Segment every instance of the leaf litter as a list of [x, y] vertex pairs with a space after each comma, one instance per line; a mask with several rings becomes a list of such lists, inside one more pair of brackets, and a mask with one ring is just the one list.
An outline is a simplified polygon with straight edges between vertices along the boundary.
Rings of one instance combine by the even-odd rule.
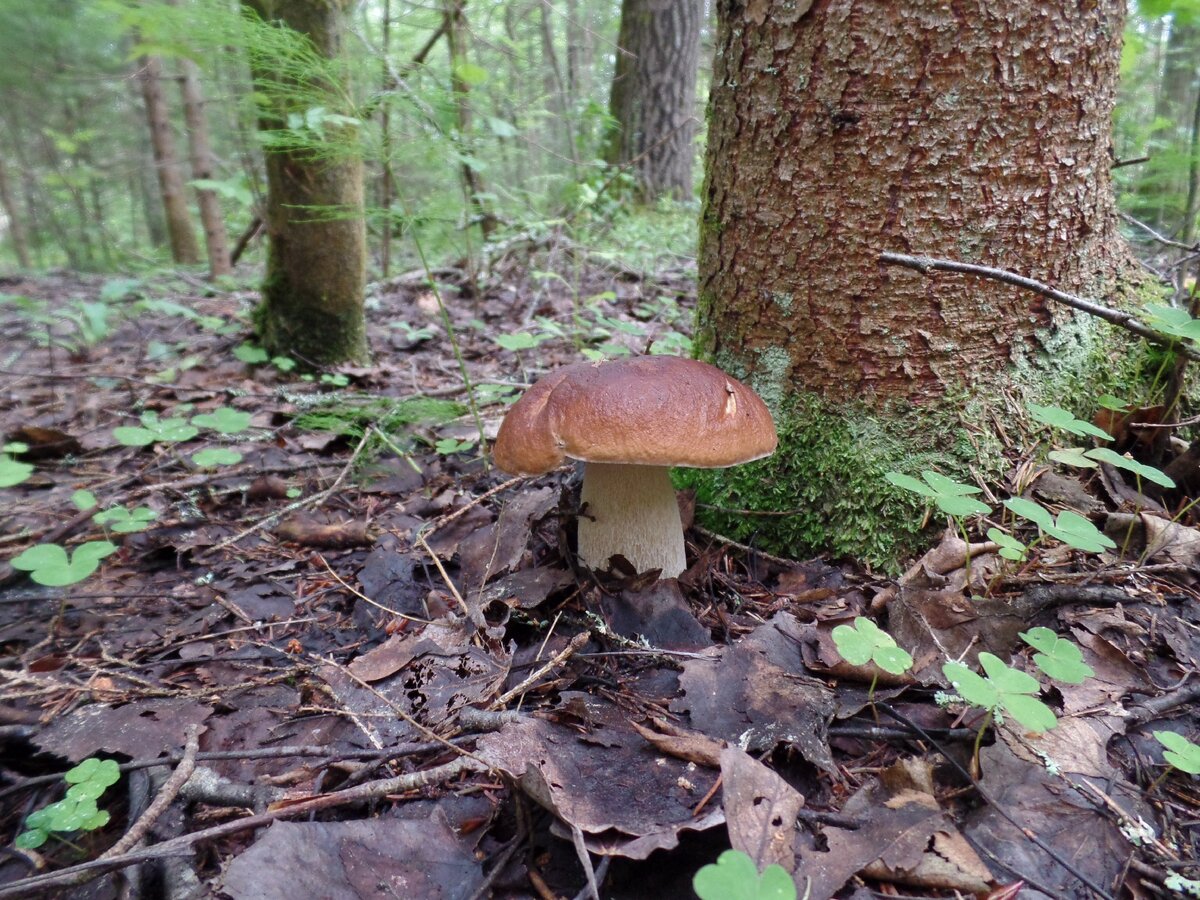
[[[680, 581], [579, 571], [568, 552], [578, 484], [569, 470], [508, 482], [483, 465], [446, 340], [418, 277], [378, 285], [369, 318], [379, 363], [342, 371], [343, 388], [238, 358], [250, 293], [197, 293], [169, 280], [141, 289], [195, 311], [194, 319], [136, 310], [125, 296], [101, 349], [45, 344], [13, 318], [0, 418], [5, 440], [27, 442], [31, 476], [3, 491], [4, 559], [35, 545], [110, 540], [119, 547], [90, 577], [65, 587], [42, 586], [0, 563], [0, 727], [3, 824], [16, 835], [25, 813], [55, 801], [65, 769], [94, 756], [123, 763], [121, 790], [186, 758], [189, 728], [199, 727], [192, 779], [169, 800], [174, 831], [152, 831], [140, 876], [165, 893], [186, 882], [217, 898], [585, 896], [594, 882], [604, 897], [691, 897], [691, 876], [730, 846], [789, 872], [802, 896], [932, 895], [1025, 896], [1147, 896], [1176, 875], [1199, 880], [1196, 781], [1165, 766], [1156, 731], [1196, 739], [1200, 619], [1193, 585], [1200, 539], [1193, 520], [1162, 512], [1180, 499], [1133, 478], [1134, 463], [1100, 454], [1093, 467], [1044, 474], [1028, 491], [1056, 509], [1100, 520], [1117, 549], [1096, 557], [1054, 550], [1007, 568], [997, 543], [967, 546], [952, 533], [895, 582], [824, 560], [788, 562], [708, 540]], [[571, 321], [574, 297], [540, 285], [522, 320], [511, 285], [450, 305], [489, 437], [511, 399], [541, 372], [578, 359], [574, 341], [550, 335], [535, 353], [498, 349], [493, 338], [543, 319]], [[1057, 714], [1056, 728], [1036, 735], [1003, 720], [984, 732], [977, 775], [970, 768], [981, 712], [937, 703], [947, 658], [978, 671], [980, 653], [1035, 677], [1040, 663], [1093, 670], [1079, 685], [1044, 680], [1039, 695]], [[117, 888], [120, 859], [90, 888], [72, 868], [110, 847], [137, 816], [127, 796], [113, 804], [111, 823], [72, 845], [51, 845], [0, 860], [0, 898], [44, 888], [71, 897]], [[583, 272], [611, 320], [639, 326], [604, 337], [643, 353], [647, 337], [684, 324], [647, 319], [647, 300], [691, 301], [687, 274], [642, 275], [598, 268]], [[866, 615], [915, 658], [906, 675], [845, 663], [831, 633]], [[102, 295], [102, 279], [63, 275], [5, 285], [49, 304]], [[82, 487], [104, 508], [147, 509], [144, 531], [114, 534], [70, 502]], [[1097, 424], [1117, 432], [1116, 453], [1141, 452], [1146, 444], [1127, 416]], [[1167, 470], [1178, 484], [1200, 483], [1186, 452]], [[64, 872], [78, 881], [37, 882]]]

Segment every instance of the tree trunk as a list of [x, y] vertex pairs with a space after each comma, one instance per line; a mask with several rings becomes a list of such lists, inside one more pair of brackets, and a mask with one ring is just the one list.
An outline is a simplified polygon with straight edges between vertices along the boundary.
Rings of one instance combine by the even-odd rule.
[[[259, 320], [261, 340], [270, 353], [289, 356], [314, 366], [367, 361], [364, 314], [366, 250], [362, 164], [355, 138], [344, 124], [326, 125], [327, 141], [304, 147], [268, 148], [266, 155], [268, 193], [265, 217], [269, 249]], [[332, 59], [340, 54], [344, 18], [354, 0], [242, 0], [265, 20], [278, 22], [308, 37], [318, 52]], [[263, 61], [252, 66], [256, 88], [272, 101], [271, 111], [264, 114], [259, 126], [265, 131], [279, 130], [289, 112], [305, 115], [307, 109], [288, 109], [287, 92], [279, 90], [278, 78]], [[331, 84], [330, 111], [338, 111]]]
[[643, 199], [652, 200], [668, 195], [681, 199], [691, 197], [696, 120], [694, 107], [702, 9], [701, 0], [623, 0], [616, 66], [610, 100], [610, 113], [616, 124], [610, 138], [607, 157], [610, 163], [631, 166]]
[[23, 269], [30, 269], [31, 263], [28, 242], [26, 236], [24, 221], [11, 187], [2, 155], [0, 155], [0, 205], [7, 220], [7, 231], [19, 266]]
[[[393, 229], [391, 206], [395, 193], [394, 174], [392, 166], [392, 156], [393, 148], [390, 113], [391, 104], [386, 100], [380, 104], [380, 122], [382, 167], [379, 188], [381, 216], [381, 233], [380, 258], [381, 278], [386, 279], [390, 276], [391, 248]], [[391, 88], [392, 78], [388, 62], [391, 54], [391, 0], [383, 0], [382, 17], [382, 54], [380, 92], [385, 93]]]
[[[193, 180], [213, 180], [215, 172], [215, 157], [211, 146], [203, 93], [200, 82], [198, 66], [190, 59], [182, 56], [180, 60], [182, 102], [189, 140], [191, 171]], [[218, 196], [214, 190], [197, 187], [196, 193], [201, 223], [204, 230], [210, 277], [215, 278], [232, 272], [227, 232]], [[170, 0], [172, 5], [178, 5], [180, 0]]]
[[[451, 86], [454, 99], [456, 120], [456, 143], [461, 154], [465, 156], [471, 156], [471, 138], [472, 116], [469, 96], [470, 84], [460, 76], [460, 65], [466, 62], [466, 45], [468, 37], [464, 12], [465, 0], [449, 0], [446, 4], [446, 38], [451, 67]], [[487, 209], [483, 196], [485, 190], [482, 177], [465, 159], [460, 164], [460, 171], [464, 192], [485, 240], [495, 231], [496, 219]]]
[[[1111, 333], [1019, 289], [954, 274], [929, 277], [878, 262], [880, 251], [933, 255], [1015, 270], [1068, 291], [1100, 296], [1129, 270], [1129, 256], [1119, 237], [1110, 179], [1110, 130], [1124, 19], [1124, 0], [1055, 5], [1054, 9], [1020, 0], [818, 0], [800, 5], [718, 0], [717, 59], [709, 110], [709, 135], [699, 266], [697, 350], [737, 377], [748, 380], [781, 417], [780, 471], [741, 467], [757, 480], [759, 501], [800, 511], [781, 522], [780, 545], [790, 554], [830, 551], [893, 567], [902, 552], [913, 547], [919, 511], [883, 481], [890, 469], [907, 471], [936, 466], [942, 454], [958, 454], [958, 471], [1000, 466], [999, 443], [988, 443], [989, 403], [1011, 389], [1058, 392], [1057, 402], [1081, 398], [1078, 378], [1110, 363]], [[723, 505], [742, 507], [737, 490], [755, 491], [755, 482], [724, 482]], [[795, 496], [777, 494], [782, 484], [795, 488]]]
[[155, 162], [173, 259], [176, 263], [194, 264], [199, 262], [199, 252], [187, 203], [184, 181], [180, 172], [173, 134], [161, 85], [162, 71], [161, 61], [158, 57], [144, 56], [139, 59], [139, 79], [141, 84]]

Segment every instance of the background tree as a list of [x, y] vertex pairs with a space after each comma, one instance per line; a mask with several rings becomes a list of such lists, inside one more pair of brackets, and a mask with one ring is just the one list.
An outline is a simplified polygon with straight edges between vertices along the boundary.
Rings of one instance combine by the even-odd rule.
[[607, 157], [610, 163], [632, 167], [641, 196], [650, 200], [669, 195], [681, 200], [693, 194], [692, 174], [696, 128], [695, 95], [702, 12], [701, 0], [623, 0], [616, 66], [612, 84], [610, 111], [614, 121]]
[[[261, 111], [261, 127], [267, 139], [266, 153], [267, 191], [266, 220], [269, 248], [259, 320], [260, 338], [271, 353], [294, 357], [313, 365], [367, 360], [363, 309], [366, 253], [363, 199], [363, 170], [356, 139], [356, 121], [335, 111], [344, 107], [345, 73], [336, 65], [327, 66], [317, 87], [324, 91], [329, 106], [314, 105], [283, 63], [259, 56], [252, 61], [253, 76], [271, 105]], [[351, 0], [245, 0], [246, 5], [268, 22], [281, 25], [305, 37], [318, 57], [336, 62], [341, 51], [345, 12], [353, 5]], [[321, 62], [310, 58], [301, 60], [307, 73]]]
[[173, 259], [177, 263], [193, 264], [199, 261], [199, 251], [193, 228], [169, 114], [162, 86], [163, 72], [161, 60], [156, 56], [141, 56], [138, 62], [138, 79], [141, 85], [162, 202], [166, 215], [166, 222]]
[[[1072, 292], [1101, 297], [1118, 289], [1129, 263], [1117, 222], [1110, 176], [1110, 124], [1120, 56], [1124, 0], [1048, 8], [1015, 0], [970, 0], [951, 8], [939, 0], [772, 5], [720, 0], [699, 265], [698, 349], [734, 375], [749, 380], [780, 414], [785, 444], [773, 461], [723, 489], [746, 491], [775, 508], [801, 510], [780, 522], [788, 554], [830, 550], [893, 564], [920, 517], [882, 479], [885, 470], [914, 471], [951, 452], [962, 466], [998, 467], [989, 412], [1010, 389], [1062, 397], [1104, 356], [1109, 334], [1027, 292], [983, 280], [948, 275], [929, 278], [879, 263], [881, 250], [941, 256], [1014, 270]], [[963, 397], [980, 397], [968, 410]]]

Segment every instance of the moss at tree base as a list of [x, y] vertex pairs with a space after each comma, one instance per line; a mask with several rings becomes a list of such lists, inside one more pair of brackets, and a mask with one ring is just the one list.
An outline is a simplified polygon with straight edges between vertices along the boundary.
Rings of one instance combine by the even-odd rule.
[[[877, 570], [893, 573], [926, 542], [921, 527], [925, 515], [921, 499], [887, 482], [884, 474], [892, 470], [915, 474], [932, 467], [952, 477], [965, 472], [967, 458], [979, 467], [974, 448], [954, 411], [895, 407], [884, 413], [870, 411], [863, 403], [833, 410], [812, 396], [793, 398], [776, 417], [780, 445], [772, 457], [729, 469], [677, 470], [677, 483], [696, 490], [698, 503], [716, 508], [697, 508], [697, 520], [716, 532], [778, 555], [800, 560], [824, 553], [834, 558], [853, 558]], [[1000, 458], [997, 451], [993, 461], [997, 469]]]

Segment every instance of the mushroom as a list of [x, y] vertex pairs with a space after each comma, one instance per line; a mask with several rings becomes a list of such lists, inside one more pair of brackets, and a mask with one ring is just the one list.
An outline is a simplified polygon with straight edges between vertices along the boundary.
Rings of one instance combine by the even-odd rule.
[[538, 475], [559, 466], [565, 456], [585, 463], [581, 500], [586, 507], [578, 522], [578, 546], [580, 558], [591, 567], [604, 566], [613, 554], [621, 554], [641, 572], [660, 568], [662, 577], [677, 577], [686, 567], [683, 527], [668, 469], [673, 466], [708, 468], [726, 467], [765, 457], [774, 451], [778, 440], [770, 412], [754, 392], [714, 366], [694, 360], [668, 356], [645, 356], [566, 366], [537, 381], [507, 413], [492, 450], [497, 467], [512, 474]]

